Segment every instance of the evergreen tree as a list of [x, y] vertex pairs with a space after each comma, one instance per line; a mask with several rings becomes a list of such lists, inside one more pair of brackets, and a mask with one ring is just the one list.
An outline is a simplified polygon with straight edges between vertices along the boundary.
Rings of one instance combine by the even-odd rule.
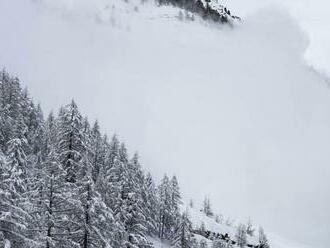
[[203, 236], [207, 235], [206, 234], [206, 229], [205, 224], [206, 223], [202, 222], [199, 228], [199, 233]]
[[43, 114], [40, 105], [35, 106], [35, 105], [30, 97], [27, 88], [22, 91], [20, 102], [21, 102], [20, 106], [21, 110], [23, 123], [26, 129], [24, 134], [30, 149], [27, 153], [32, 155], [32, 157], [39, 156], [42, 149], [42, 144], [44, 132], [44, 125]]
[[155, 184], [152, 177], [150, 173], [148, 173], [144, 178], [142, 190], [142, 198], [144, 213], [146, 220], [147, 233], [150, 235], [156, 235], [158, 230], [157, 217], [158, 211], [156, 210], [160, 207], [159, 206]]
[[[68, 247], [74, 244], [70, 241], [70, 230], [71, 224], [70, 219], [76, 204], [73, 198], [72, 185], [66, 181], [65, 176], [66, 176], [66, 172], [58, 160], [58, 156], [56, 153], [54, 148], [48, 148], [50, 150], [42, 167], [36, 173], [36, 177], [30, 179], [30, 184], [33, 186], [29, 193], [29, 197], [33, 205], [33, 210], [31, 214], [33, 217], [33, 226], [34, 230], [39, 230], [38, 237], [40, 241], [44, 244], [43, 246], [48, 248], [59, 247]], [[40, 187], [42, 190], [42, 194], [40, 194]]]
[[171, 188], [169, 179], [167, 175], [164, 175], [164, 176], [158, 188], [159, 200], [159, 210], [158, 225], [159, 229], [158, 234], [161, 239], [170, 239], [172, 227], [173, 219], [171, 208], [172, 201]]
[[170, 207], [171, 209], [171, 225], [175, 227], [176, 226], [180, 223], [178, 221], [180, 218], [180, 210], [181, 198], [179, 186], [176, 176], [173, 176], [170, 181], [171, 201]]
[[261, 226], [259, 229], [259, 247], [262, 248], [270, 248], [266, 234], [265, 235], [264, 230]]
[[112, 204], [112, 208], [116, 217], [123, 223], [125, 223], [128, 217], [127, 214], [127, 209], [126, 205], [128, 198], [130, 192], [129, 191], [128, 182], [129, 184], [128, 171], [128, 156], [126, 148], [122, 142], [118, 151], [118, 156], [115, 160], [113, 165], [111, 169], [110, 180], [111, 186], [110, 191], [113, 200]]
[[254, 236], [255, 229], [254, 229], [251, 219], [249, 218], [246, 229], [247, 235], [252, 236]]
[[19, 138], [10, 142], [8, 150], [9, 158], [6, 158], [4, 154], [0, 151], [0, 235], [2, 240], [0, 242], [10, 244], [11, 247], [30, 247], [37, 246], [37, 244], [28, 238], [28, 224], [31, 218], [28, 212], [26, 212], [24, 208], [27, 204], [28, 199], [24, 195], [26, 189], [24, 161], [24, 154], [21, 150]]
[[235, 236], [237, 245], [240, 247], [244, 247], [247, 243], [247, 238], [246, 229], [245, 225], [241, 224], [237, 227], [237, 228]]
[[84, 136], [82, 130], [82, 118], [74, 101], [73, 100], [70, 104], [61, 109], [59, 116], [58, 125], [58, 145], [60, 161], [66, 171], [66, 178], [68, 182], [74, 183], [76, 180], [76, 172], [78, 171], [80, 162], [85, 151], [85, 143]]
[[92, 169], [92, 174], [94, 182], [96, 182], [98, 178], [100, 170], [100, 168], [104, 165], [105, 161], [105, 152], [106, 152], [105, 148], [104, 139], [103, 139], [101, 134], [99, 125], [97, 121], [96, 121], [93, 126], [92, 130], [91, 131], [91, 151], [93, 155], [92, 163], [93, 171]]
[[176, 176], [173, 176], [171, 179], [170, 183], [171, 187], [171, 199], [172, 203], [171, 203], [174, 214], [177, 214], [175, 213], [179, 212], [179, 208], [181, 203], [181, 198], [179, 186]]
[[192, 248], [193, 246], [193, 242], [192, 225], [191, 220], [190, 222], [189, 217], [187, 211], [185, 211], [181, 216], [178, 227], [177, 228], [175, 231], [175, 235], [172, 242], [172, 247], [179, 248]]
[[140, 166], [138, 159], [138, 155], [136, 153], [128, 164], [127, 168], [128, 170], [128, 180], [126, 181], [125, 190], [127, 193], [127, 197], [123, 206], [126, 210], [127, 216], [125, 223], [126, 230], [129, 236], [128, 243], [129, 243], [128, 247], [146, 247], [150, 246], [150, 245], [145, 235], [147, 233], [148, 227], [147, 221], [146, 212], [144, 211], [145, 207], [142, 196], [143, 184], [143, 173]]
[[23, 193], [27, 190], [26, 186], [27, 172], [27, 158], [24, 149], [25, 143], [26, 145], [26, 140], [24, 139], [14, 138], [16, 139], [13, 139], [8, 142], [7, 161], [11, 175], [16, 179], [14, 181], [13, 179], [14, 186], [16, 191], [22, 194]]
[[97, 182], [97, 186], [105, 203], [114, 211], [116, 204], [117, 200], [120, 196], [120, 191], [121, 172], [122, 172], [119, 159], [119, 149], [120, 143], [117, 137], [113, 135], [111, 142], [106, 148], [106, 153], [105, 162], [101, 169], [101, 173], [99, 174], [99, 178]]
[[10, 140], [15, 138], [24, 139], [27, 129], [26, 124], [23, 117], [24, 113], [22, 107], [24, 103], [22, 99], [22, 92], [18, 78], [10, 77], [8, 73], [4, 69], [0, 74], [0, 98], [1, 102], [0, 113], [1, 127], [0, 131], [1, 133], [0, 137], [2, 142], [1, 143], [1, 148], [4, 153], [8, 149], [7, 145]]
[[48, 116], [44, 126], [44, 138], [42, 142], [43, 147], [42, 151], [43, 153], [43, 157], [44, 157], [48, 156], [51, 152], [53, 153], [58, 151], [57, 147], [58, 141], [57, 133], [58, 133], [57, 129], [57, 125], [58, 123], [54, 116], [53, 112], [50, 112], [50, 113]]
[[203, 209], [202, 209], [204, 213], [208, 216], [213, 216], [213, 213], [211, 207], [210, 199], [207, 197], [205, 197], [204, 200], [203, 205]]
[[117, 225], [110, 208], [105, 205], [101, 198], [100, 194], [95, 190], [95, 186], [92, 177], [92, 167], [87, 155], [85, 155], [77, 175], [77, 183], [76, 181], [77, 188], [75, 198], [77, 203], [74, 210], [74, 215], [72, 223], [73, 228], [71, 237], [76, 244], [83, 248], [102, 247], [109, 248], [113, 246], [118, 247], [122, 246], [123, 230]]

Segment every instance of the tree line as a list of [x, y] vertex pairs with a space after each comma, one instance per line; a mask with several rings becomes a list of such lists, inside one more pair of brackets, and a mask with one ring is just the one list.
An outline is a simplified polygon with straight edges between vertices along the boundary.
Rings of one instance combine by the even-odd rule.
[[182, 9], [191, 13], [193, 13], [207, 20], [212, 20], [212, 21], [225, 24], [226, 23], [230, 23], [230, 21], [235, 20], [240, 20], [240, 17], [233, 15], [232, 14], [230, 10], [223, 6], [220, 7], [222, 8], [214, 8], [212, 4], [211, 5], [211, 0], [156, 0], [156, 2], [160, 5], [171, 5]]
[[180, 212], [179, 206], [181, 199], [178, 182], [175, 176], [170, 178], [165, 175], [160, 184], [156, 185], [151, 175], [142, 170], [137, 153], [130, 157], [124, 143], [114, 136], [110, 139], [100, 131], [99, 122], [90, 123], [87, 118], [83, 117], [74, 101], [60, 108], [58, 114], [50, 113], [45, 120], [41, 108], [33, 102], [26, 89], [22, 89], [18, 78], [10, 76], [4, 69], [0, 74], [0, 248], [10, 243], [11, 247], [108, 247], [148, 248], [152, 246], [146, 236], [157, 236], [163, 239], [175, 240], [183, 218]]

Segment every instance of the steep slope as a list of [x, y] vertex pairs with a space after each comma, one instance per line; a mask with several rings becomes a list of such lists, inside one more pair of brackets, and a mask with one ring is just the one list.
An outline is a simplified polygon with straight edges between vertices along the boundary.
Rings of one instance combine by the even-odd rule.
[[[328, 123], [329, 97], [321, 80], [306, 67], [302, 58], [306, 42], [295, 22], [282, 12], [271, 9], [250, 17], [229, 32], [226, 25], [215, 25], [198, 20], [194, 22], [178, 20], [179, 10], [171, 6], [156, 7], [147, 5], [136, 13], [132, 7], [132, 14], [119, 13], [113, 29], [108, 15], [96, 15], [91, 4], [85, 8], [79, 5], [59, 6], [56, 15], [53, 11], [35, 10], [30, 5], [26, 8], [4, 8], [3, 3], [26, 2], [15, 0], [3, 0], [2, 4], [1, 26], [7, 35], [2, 38], [0, 62], [14, 74], [18, 73], [36, 98], [46, 106], [46, 110], [55, 109], [75, 96], [82, 108], [92, 119], [98, 118], [110, 134], [115, 131], [127, 138], [131, 150], [140, 150], [145, 164], [156, 176], [167, 171], [178, 174], [185, 195], [198, 198], [209, 192], [216, 206], [235, 217], [256, 216], [260, 222], [276, 231], [302, 241], [313, 239], [311, 230], [320, 230], [327, 236], [328, 201], [327, 196], [328, 167], [329, 127]], [[297, 182], [292, 186], [292, 177]], [[307, 194], [296, 194], [303, 191]]]
[[[221, 222], [217, 223], [214, 216], [211, 217], [206, 215], [201, 210], [201, 206], [199, 209], [196, 205], [192, 208], [188, 206], [184, 206], [183, 208], [187, 209], [195, 230], [199, 229], [203, 222], [204, 226], [205, 224], [205, 229], [209, 231], [214, 233], [225, 234], [227, 233], [231, 239], [235, 239], [236, 230], [236, 226], [232, 224], [226, 224], [224, 219]], [[249, 236], [247, 240], [249, 244], [257, 245], [258, 241], [257, 234], [253, 237]]]
[[103, 22], [109, 22], [115, 25], [119, 25], [126, 21], [131, 19], [137, 14], [140, 18], [144, 16], [148, 18], [171, 17], [193, 21], [197, 19], [211, 20], [217, 23], [227, 23], [231, 24], [240, 18], [231, 14], [230, 10], [229, 10], [217, 0], [168, 0], [100, 0], [91, 2], [87, 0], [79, 1], [60, 1], [40, 0], [40, 3], [47, 7], [64, 10], [70, 13], [77, 13], [82, 14]]
[[[237, 226], [231, 224], [227, 225], [223, 219], [223, 223], [216, 222], [215, 217], [216, 216], [210, 217], [204, 214], [201, 210], [201, 206], [197, 206], [191, 207], [184, 204], [182, 207], [182, 211], [188, 211], [191, 220], [193, 225], [193, 230], [198, 230], [201, 226], [202, 222], [206, 230], [215, 233], [223, 234], [227, 233], [232, 240], [235, 240], [235, 235], [237, 231]], [[269, 243], [271, 248], [312, 248], [312, 247], [297, 243], [274, 234], [267, 234], [269, 239]], [[155, 248], [168, 248], [172, 246], [167, 242], [163, 242], [156, 238], [149, 238], [153, 243]], [[211, 248], [213, 243], [212, 238], [206, 238], [198, 233], [194, 233], [194, 238], [199, 242], [204, 239], [208, 246]], [[255, 232], [253, 236], [248, 236], [247, 243], [253, 245], [257, 246], [259, 241], [257, 232]], [[239, 247], [234, 245], [233, 247]]]
[[[205, 230], [211, 232], [210, 238], [206, 238], [202, 236], [197, 233], [196, 237], [198, 241], [205, 239], [210, 247], [212, 247], [212, 239], [216, 239], [216, 235], [219, 234], [225, 235], [228, 234], [230, 240], [236, 241], [235, 236], [237, 232], [237, 226], [233, 224], [226, 224], [224, 219], [218, 222], [216, 220], [216, 215], [208, 216], [202, 211], [202, 207], [197, 205], [193, 207], [187, 206], [182, 207], [187, 210], [192, 221], [194, 230], [199, 230], [202, 224], [205, 228]], [[247, 244], [250, 244], [254, 246], [257, 246], [259, 242], [256, 232], [255, 232], [254, 236], [247, 236]]]

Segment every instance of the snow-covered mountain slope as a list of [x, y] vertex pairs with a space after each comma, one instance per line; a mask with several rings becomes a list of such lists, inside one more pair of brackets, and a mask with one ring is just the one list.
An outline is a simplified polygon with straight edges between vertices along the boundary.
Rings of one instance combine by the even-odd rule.
[[[289, 241], [278, 236], [269, 235], [271, 248], [314, 248], [310, 246], [306, 246]], [[150, 240], [151, 240], [155, 248], [169, 248], [172, 246], [168, 243], [165, 243], [161, 241], [158, 239], [151, 238]], [[212, 247], [212, 243], [211, 241], [206, 239], [201, 236], [197, 236], [198, 241], [199, 240], [203, 239], [207, 242], [208, 246], [208, 247]]]
[[187, 7], [179, 1], [165, 0], [101, 0], [93, 1], [85, 0], [79, 1], [75, 0], [71, 1], [59, 0], [61, 1], [42, 0], [38, 1], [46, 7], [63, 11], [68, 14], [73, 14], [86, 16], [101, 22], [109, 22], [113, 25], [122, 27], [129, 24], [136, 16], [139, 18], [148, 18], [152, 19], [157, 18], [178, 18], [182, 20], [184, 19], [192, 21], [196, 19], [212, 19], [212, 15], [216, 14], [218, 17], [213, 21], [220, 22], [225, 22], [232, 23], [241, 18], [231, 14], [230, 10], [229, 10], [217, 0], [212, 0], [208, 1], [204, 0], [190, 1], [190, 5]]
[[[235, 240], [235, 235], [238, 227], [234, 224], [226, 224], [224, 220], [220, 223], [215, 220], [215, 215], [211, 217], [205, 215], [200, 206], [196, 206], [192, 207], [184, 204], [182, 207], [182, 211], [187, 211], [190, 219], [192, 223], [194, 230], [198, 230], [201, 226], [202, 222], [206, 230], [214, 233], [225, 234], [227, 233], [232, 240]], [[273, 234], [267, 234], [269, 242], [271, 248], [311, 248], [313, 247], [303, 245], [286, 239], [280, 236]], [[172, 246], [167, 242], [163, 242], [156, 238], [150, 238], [150, 241], [154, 244], [155, 248], [168, 248]], [[247, 243], [253, 245], [258, 245], [258, 235], [256, 231], [253, 236], [247, 236]], [[208, 247], [212, 248], [212, 240], [195, 233], [194, 236], [198, 243], [202, 240], [205, 240], [208, 245]]]
[[[212, 216], [208, 216], [202, 211], [202, 207], [196, 206], [192, 207], [184, 205], [182, 208], [183, 211], [186, 210], [192, 222], [193, 228], [194, 230], [198, 230], [201, 227], [202, 223], [205, 227], [205, 230], [212, 232], [210, 233], [220, 234], [224, 234], [222, 235], [228, 234], [230, 239], [235, 240], [235, 236], [237, 231], [237, 227], [235, 224], [231, 223], [226, 224], [224, 219], [219, 222], [216, 221], [216, 213]], [[247, 242], [248, 244], [257, 245], [258, 243], [258, 239], [257, 235], [253, 235], [255, 236], [248, 236], [247, 238]], [[203, 237], [199, 235], [195, 235], [197, 236], [197, 240], [204, 239], [209, 243], [209, 247], [211, 247], [211, 245], [212, 241]]]
[[272, 234], [270, 234], [268, 235], [270, 242], [270, 244], [272, 248], [313, 248], [313, 246], [309, 246], [299, 243], [295, 242], [291, 240], [288, 240], [280, 236]]
[[128, 141], [131, 150], [139, 150], [146, 167], [159, 177], [164, 173], [176, 174], [180, 179], [182, 190], [187, 197], [202, 198], [206, 194], [210, 194], [216, 206], [230, 216], [240, 219], [250, 216], [270, 230], [290, 236], [302, 242], [306, 240], [322, 243], [321, 239], [312, 236], [312, 231], [321, 232], [323, 237], [328, 237], [328, 191], [329, 159], [327, 147], [329, 147], [329, 95], [321, 79], [307, 67], [302, 59], [307, 40], [294, 21], [287, 14], [273, 8], [262, 11], [247, 18], [232, 30], [225, 25], [213, 25], [199, 19], [179, 21], [179, 9], [171, 6], [156, 7], [152, 4], [138, 5], [138, 11], [124, 2], [115, 2], [114, 24], [100, 1], [40, 1], [49, 11], [30, 4], [31, 0], [2, 0], [1, 7], [0, 25], [6, 35], [1, 38], [0, 64], [14, 74], [18, 74], [35, 98], [43, 104], [48, 111], [68, 102], [73, 96], [90, 119], [99, 119], [107, 133], [117, 132]]

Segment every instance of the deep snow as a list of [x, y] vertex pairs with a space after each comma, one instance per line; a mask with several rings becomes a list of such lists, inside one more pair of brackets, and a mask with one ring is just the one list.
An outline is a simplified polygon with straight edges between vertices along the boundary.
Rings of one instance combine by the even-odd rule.
[[[231, 239], [235, 240], [235, 236], [237, 223], [230, 226], [225, 223], [225, 219], [223, 223], [217, 223], [215, 220], [215, 216], [211, 217], [206, 216], [201, 210], [201, 205], [194, 206], [193, 208], [184, 204], [182, 207], [182, 211], [187, 211], [192, 222], [194, 230], [200, 227], [201, 223], [204, 223], [205, 229], [212, 232], [219, 233], [223, 234], [228, 233]], [[312, 248], [312, 246], [306, 246], [288, 240], [284, 238], [277, 235], [267, 233], [266, 229], [266, 234], [270, 244], [271, 248]], [[156, 248], [167, 248], [171, 247], [169, 243], [165, 241], [165, 243], [160, 240], [156, 238], [150, 238], [155, 247]], [[247, 240], [249, 244], [258, 244], [258, 225], [254, 223], [254, 228], [256, 229], [255, 233], [253, 237], [248, 236]], [[210, 248], [212, 247], [212, 241], [203, 237], [199, 235], [194, 235], [194, 237], [198, 242], [203, 238], [207, 243]]]
[[328, 165], [330, 161], [328, 150], [330, 143], [330, 102], [329, 92], [323, 79], [307, 67], [302, 57], [309, 41], [293, 19], [284, 11], [274, 7], [263, 10], [248, 17], [234, 28], [214, 25], [200, 21], [178, 21], [179, 11], [171, 6], [156, 8], [153, 4], [137, 5], [115, 0], [90, 1], [86, 0], [56, 1], [2, 0], [0, 22], [2, 33], [0, 51], [0, 63], [12, 73], [17, 74], [47, 110], [54, 109], [64, 102], [69, 102], [73, 96], [85, 113], [105, 124], [107, 133], [117, 132], [130, 146], [130, 150], [138, 150], [142, 155], [144, 165], [159, 177], [164, 173], [177, 174], [186, 198], [202, 199], [207, 193], [213, 201], [214, 208], [243, 221], [250, 215], [255, 222], [262, 224], [268, 232], [278, 233], [291, 239], [322, 247], [329, 242], [330, 204], [328, 195], [330, 170]]

